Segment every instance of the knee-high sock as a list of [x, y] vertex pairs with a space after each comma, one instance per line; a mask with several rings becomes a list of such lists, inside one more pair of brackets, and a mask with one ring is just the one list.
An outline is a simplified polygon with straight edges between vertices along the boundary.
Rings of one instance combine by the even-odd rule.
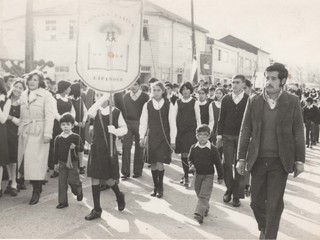
[[118, 199], [120, 195], [120, 191], [119, 187], [117, 183], [115, 183], [111, 188], [114, 192], [117, 198]]
[[151, 171], [154, 184], [155, 189], [157, 186], [158, 188], [158, 172], [160, 171], [156, 170], [153, 170]]
[[182, 165], [184, 173], [185, 180], [186, 179], [188, 179], [189, 166], [188, 163], [188, 158], [184, 157], [181, 158], [182, 162]]
[[97, 211], [101, 211], [100, 200], [100, 185], [92, 185], [92, 192], [94, 205], [94, 209]]
[[163, 189], [163, 184], [164, 170], [160, 171], [158, 171], [159, 183], [159, 188]]

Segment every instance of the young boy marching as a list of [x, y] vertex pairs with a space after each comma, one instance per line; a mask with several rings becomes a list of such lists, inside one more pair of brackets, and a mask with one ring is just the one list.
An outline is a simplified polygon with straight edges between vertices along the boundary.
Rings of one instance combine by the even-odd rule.
[[74, 125], [74, 118], [70, 113], [66, 113], [62, 115], [59, 121], [62, 133], [58, 135], [55, 139], [54, 146], [54, 152], [55, 170], [59, 170], [59, 187], [58, 200], [59, 204], [55, 207], [60, 209], [68, 207], [68, 199], [67, 194], [68, 184], [70, 185], [72, 193], [77, 196], [77, 200], [80, 201], [83, 199], [82, 184], [79, 175], [78, 167], [79, 161], [82, 161], [83, 155], [83, 145], [81, 137], [77, 134], [72, 132], [72, 129]]
[[223, 183], [223, 171], [222, 166], [217, 148], [209, 142], [210, 134], [210, 129], [207, 125], [203, 124], [198, 127], [196, 131], [196, 135], [198, 142], [190, 147], [189, 159], [190, 170], [195, 172], [194, 188], [198, 198], [198, 200], [194, 215], [194, 218], [198, 220], [199, 223], [203, 223], [203, 219], [208, 213], [210, 208], [209, 203], [213, 187], [214, 171], [214, 164], [218, 173], [218, 183], [221, 184]]

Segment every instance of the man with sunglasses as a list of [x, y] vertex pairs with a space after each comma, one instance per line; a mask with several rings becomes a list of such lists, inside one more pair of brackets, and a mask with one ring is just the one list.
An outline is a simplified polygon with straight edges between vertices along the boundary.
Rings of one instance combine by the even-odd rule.
[[294, 177], [298, 176], [304, 169], [305, 155], [305, 146], [302, 111], [298, 97], [283, 90], [285, 84], [288, 76], [288, 71], [283, 64], [275, 63], [265, 69], [266, 86], [262, 93], [249, 98], [240, 133], [239, 142], [237, 170], [239, 174], [244, 174], [245, 166], [252, 176], [251, 185], [251, 204], [260, 232], [260, 239], [276, 239], [279, 227], [280, 220], [284, 207], [283, 198], [287, 181], [288, 173], [294, 172]]
[[222, 100], [217, 132], [217, 147], [219, 148], [223, 145], [224, 160], [223, 161], [224, 179], [227, 190], [223, 197], [223, 201], [227, 203], [231, 201], [232, 195], [233, 197], [232, 206], [237, 207], [241, 206], [240, 199], [244, 199], [244, 176], [238, 174], [235, 168], [236, 164], [236, 156], [239, 134], [242, 120], [247, 102], [249, 96], [244, 91], [246, 79], [243, 75], [237, 75], [233, 77], [232, 86], [232, 93], [225, 96]]

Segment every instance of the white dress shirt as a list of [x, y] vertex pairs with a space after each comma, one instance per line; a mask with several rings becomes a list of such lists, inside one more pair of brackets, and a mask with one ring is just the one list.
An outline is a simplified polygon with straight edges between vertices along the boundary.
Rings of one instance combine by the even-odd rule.
[[[120, 112], [118, 120], [118, 128], [113, 130], [112, 133], [113, 134], [118, 137], [120, 136], [124, 136], [128, 131], [126, 123], [123, 117], [121, 112]], [[108, 106], [105, 108], [98, 106], [98, 107], [94, 105], [88, 110], [88, 114], [89, 118], [95, 118], [98, 111], [99, 109], [101, 113], [101, 114], [105, 116], [110, 114], [110, 106]], [[114, 109], [114, 108], [115, 107], [111, 108]], [[89, 126], [92, 127], [94, 126]]]
[[214, 123], [215, 125], [214, 117], [215, 117], [214, 115], [213, 106], [212, 106], [214, 102], [217, 108], [221, 108], [221, 102], [217, 101], [214, 101], [210, 103], [209, 106], [209, 127], [211, 131], [213, 131]]
[[283, 90], [281, 89], [279, 93], [279, 94], [275, 100], [273, 99], [267, 94], [266, 90], [264, 90], [263, 95], [263, 96], [265, 100], [268, 104], [271, 109], [273, 110], [276, 106], [279, 99], [282, 94]]
[[142, 92], [143, 91], [139, 90], [135, 93], [134, 94], [131, 90], [130, 92], [130, 96], [133, 101], [136, 101], [140, 96]]
[[237, 104], [241, 101], [244, 96], [244, 92], [243, 90], [240, 94], [236, 95], [233, 93], [232, 94], [232, 98], [235, 104]]
[[206, 141], [208, 142], [204, 145], [200, 145], [200, 144], [198, 141], [195, 146], [195, 147], [204, 148], [206, 148], [211, 149], [211, 145], [210, 141]]
[[[176, 139], [177, 132], [176, 121], [176, 116], [174, 106], [170, 101], [169, 110], [169, 114], [168, 118], [170, 129], [170, 138], [171, 144], [174, 144]], [[148, 126], [148, 112], [147, 105], [149, 101], [145, 103], [143, 107], [142, 112], [140, 119], [139, 131], [140, 139], [144, 138], [147, 132]], [[154, 98], [151, 99], [154, 109], [159, 110], [163, 106], [164, 102], [165, 102], [163, 98], [159, 101], [155, 100]]]

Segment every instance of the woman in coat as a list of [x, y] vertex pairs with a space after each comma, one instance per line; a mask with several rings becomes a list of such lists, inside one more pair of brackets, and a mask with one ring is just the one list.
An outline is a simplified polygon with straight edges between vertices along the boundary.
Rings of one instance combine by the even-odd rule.
[[33, 187], [33, 193], [29, 204], [32, 205], [38, 203], [42, 189], [42, 183], [45, 179], [47, 169], [47, 165], [49, 150], [49, 144], [52, 137], [52, 133], [55, 110], [55, 101], [50, 92], [46, 91], [45, 88], [44, 78], [41, 72], [31, 72], [27, 78], [27, 84], [28, 90], [24, 92], [21, 96], [20, 118], [21, 122], [18, 132], [19, 136], [18, 151], [18, 162], [19, 170], [22, 171], [26, 180], [31, 180]]

